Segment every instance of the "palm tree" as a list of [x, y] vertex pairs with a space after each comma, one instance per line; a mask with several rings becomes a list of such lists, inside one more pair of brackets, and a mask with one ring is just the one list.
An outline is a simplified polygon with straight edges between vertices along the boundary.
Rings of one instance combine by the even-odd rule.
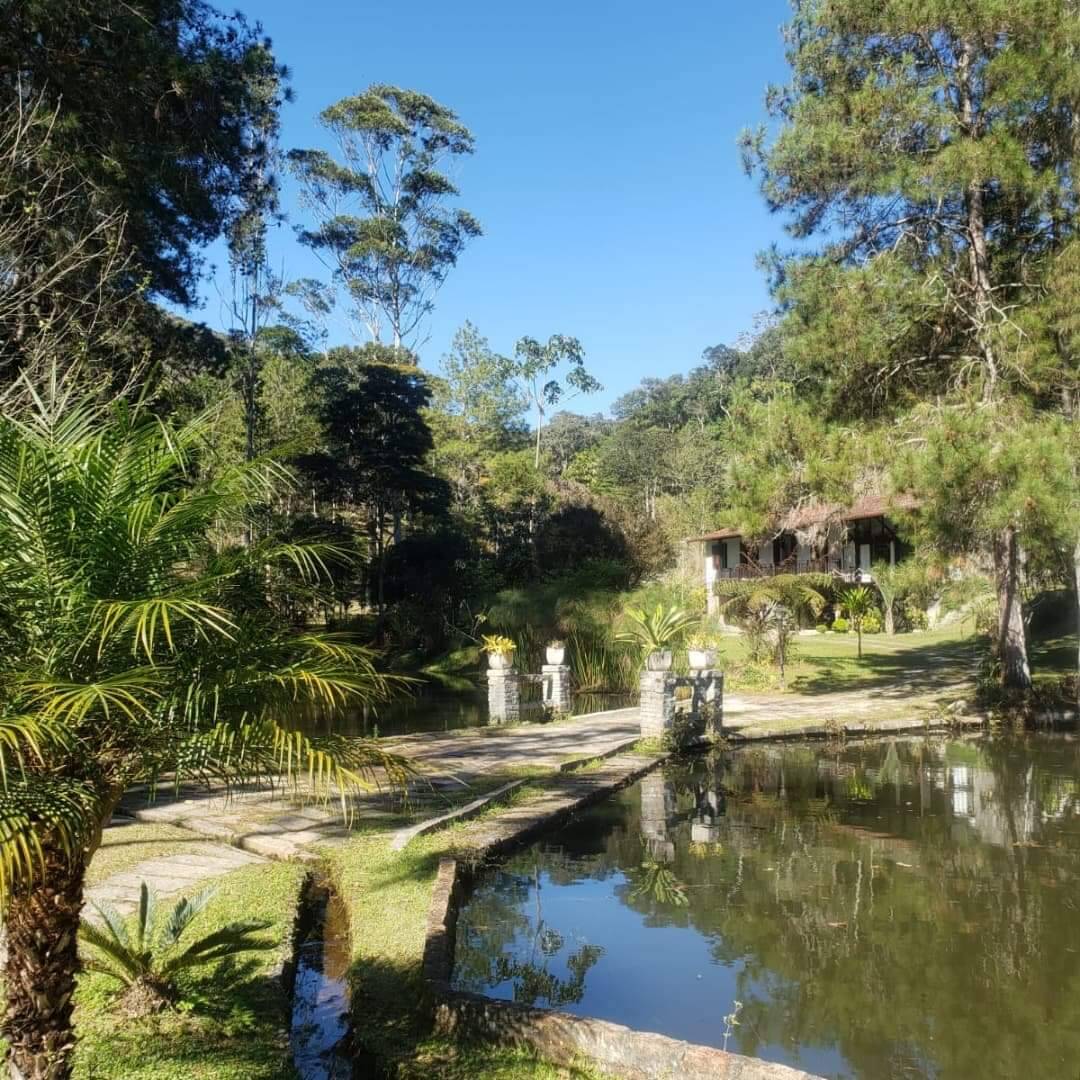
[[884, 628], [887, 635], [895, 635], [895, 615], [897, 602], [909, 589], [910, 574], [903, 564], [890, 564], [886, 562], [874, 563], [872, 570], [873, 583], [881, 598], [884, 617]]
[[858, 658], [862, 659], [862, 640], [863, 624], [867, 615], [876, 610], [876, 604], [873, 594], [870, 589], [865, 586], [858, 586], [849, 588], [841, 592], [838, 599], [848, 615], [857, 634], [858, 648]]
[[768, 577], [718, 581], [715, 588], [725, 615], [731, 614], [741, 624], [751, 659], [760, 661], [770, 652], [778, 666], [781, 686], [786, 685], [786, 668], [792, 640], [798, 628], [798, 614], [804, 611], [816, 617], [827, 603], [823, 591], [831, 586], [831, 577], [823, 574], [779, 574]]
[[142, 403], [111, 403], [56, 377], [43, 388], [24, 381], [20, 403], [0, 415], [0, 896], [7, 930], [6, 1011], [1, 1023], [12, 1073], [37, 1080], [62, 1080], [70, 1075], [73, 1045], [72, 1004], [85, 870], [124, 791], [136, 782], [201, 780], [232, 784], [253, 779], [285, 779], [314, 798], [341, 798], [379, 774], [400, 783], [408, 766], [369, 740], [306, 737], [283, 722], [307, 702], [335, 711], [346, 702], [384, 700], [392, 689], [366, 650], [340, 637], [291, 631], [283, 617], [293, 589], [323, 574], [332, 549], [321, 543], [285, 544], [262, 538], [243, 544], [256, 509], [286, 477], [280, 465], [255, 459], [196, 481], [198, 459], [210, 427], [205, 417], [181, 426], [157, 420]]

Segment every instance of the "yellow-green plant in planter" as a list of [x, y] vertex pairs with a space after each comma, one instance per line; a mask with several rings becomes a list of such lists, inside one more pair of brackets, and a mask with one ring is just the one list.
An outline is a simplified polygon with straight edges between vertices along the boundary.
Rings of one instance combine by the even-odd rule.
[[698, 632], [691, 635], [687, 641], [688, 665], [691, 670], [703, 670], [715, 667], [717, 655], [716, 639], [714, 634], [702, 632]]
[[700, 622], [699, 616], [676, 607], [666, 607], [661, 603], [651, 611], [630, 607], [624, 612], [625, 626], [615, 637], [616, 641], [637, 644], [646, 655], [646, 665], [649, 670], [669, 670], [672, 664], [672, 652]]
[[516, 644], [512, 639], [499, 635], [485, 635], [482, 639], [481, 644], [489, 659], [489, 667], [497, 669], [506, 669], [512, 665], [513, 655], [516, 649]]

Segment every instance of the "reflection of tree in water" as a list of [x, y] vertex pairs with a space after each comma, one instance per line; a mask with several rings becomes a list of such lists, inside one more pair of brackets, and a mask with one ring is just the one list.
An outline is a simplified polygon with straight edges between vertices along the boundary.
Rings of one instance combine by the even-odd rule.
[[[549, 862], [561, 862], [557, 853], [533, 852], [531, 873], [500, 873], [482, 884], [475, 892], [458, 923], [454, 975], [457, 987], [481, 991], [511, 982], [515, 1002], [557, 1008], [582, 1001], [586, 975], [605, 953], [602, 947], [584, 943], [564, 957], [567, 976], [561, 977], [549, 968], [567, 950], [564, 934], [547, 924], [543, 915], [541, 874]], [[513, 861], [520, 871], [522, 857]]]
[[[833, 747], [752, 748], [708, 763], [696, 758], [660, 775], [642, 806], [643, 788], [628, 790], [605, 805], [601, 818], [587, 815], [510, 864], [520, 872], [526, 894], [509, 918], [521, 919], [536, 858], [547, 880], [569, 882], [626, 876], [614, 889], [618, 901], [641, 914], [644, 926], [690, 926], [708, 941], [714, 959], [735, 972], [735, 996], [744, 1003], [732, 1048], [747, 1053], [785, 1046], [793, 1060], [800, 1045], [835, 1047], [858, 1077], [932, 1076], [948, 1078], [1074, 1075], [1067, 1063], [1080, 1059], [1080, 900], [1076, 899], [1080, 862], [1080, 747], [1067, 743], [925, 742], [920, 740]], [[483, 970], [514, 979], [525, 1000], [589, 1003], [585, 974], [595, 961], [596, 944], [571, 954], [583, 975], [551, 965], [533, 917], [487, 938], [487, 949], [516, 959], [518, 966]], [[718, 1018], [732, 1004], [716, 1001]]]

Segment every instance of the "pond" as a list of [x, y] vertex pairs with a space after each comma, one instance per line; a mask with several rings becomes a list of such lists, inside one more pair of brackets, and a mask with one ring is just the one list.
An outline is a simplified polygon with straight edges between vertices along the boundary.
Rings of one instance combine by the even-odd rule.
[[456, 987], [542, 1007], [554, 1007], [798, 1067], [827, 1078], [1076, 1078], [1080, 1054], [1080, 743], [1050, 737], [1022, 742], [922, 740], [756, 748], [689, 759], [652, 774], [482, 874], [460, 916], [454, 977]]
[[[486, 689], [459, 691], [428, 685], [419, 685], [412, 693], [375, 709], [349, 709], [343, 717], [335, 717], [332, 721], [316, 711], [300, 723], [302, 728], [310, 733], [329, 731], [356, 736], [386, 736], [486, 726], [489, 722]], [[620, 708], [634, 703], [637, 699], [624, 695], [578, 694], [573, 698], [573, 712], [578, 715]], [[523, 708], [523, 720], [543, 719], [542, 708]], [[535, 688], [534, 697], [539, 698], [539, 688]], [[526, 696], [525, 706], [531, 704]]]

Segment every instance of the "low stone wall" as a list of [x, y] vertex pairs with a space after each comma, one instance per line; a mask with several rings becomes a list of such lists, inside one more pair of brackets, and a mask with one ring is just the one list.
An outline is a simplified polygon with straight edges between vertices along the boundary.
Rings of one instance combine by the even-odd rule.
[[512, 807], [494, 819], [478, 822], [462, 840], [469, 851], [468, 862], [447, 857], [440, 860], [429, 911], [423, 961], [423, 978], [434, 1000], [438, 1032], [534, 1048], [549, 1061], [570, 1067], [584, 1058], [611, 1075], [636, 1080], [687, 1077], [696, 1080], [818, 1080], [810, 1075], [788, 1067], [629, 1028], [611, 1022], [550, 1010], [537, 1009], [454, 990], [451, 985], [458, 909], [474, 866], [485, 856], [505, 850], [531, 838], [574, 812], [645, 776], [671, 756], [665, 753], [646, 758], [627, 756], [613, 758], [598, 770], [559, 778], [551, 790], [527, 805]]
[[691, 1080], [819, 1080], [810, 1074], [781, 1065], [636, 1030], [610, 1022], [556, 1011], [538, 1009], [458, 992], [438, 1006], [436, 1016], [437, 1028], [442, 1033], [534, 1047], [547, 1061], [570, 1067], [585, 1059], [613, 1075], [628, 1080], [654, 1080], [680, 1078]]

